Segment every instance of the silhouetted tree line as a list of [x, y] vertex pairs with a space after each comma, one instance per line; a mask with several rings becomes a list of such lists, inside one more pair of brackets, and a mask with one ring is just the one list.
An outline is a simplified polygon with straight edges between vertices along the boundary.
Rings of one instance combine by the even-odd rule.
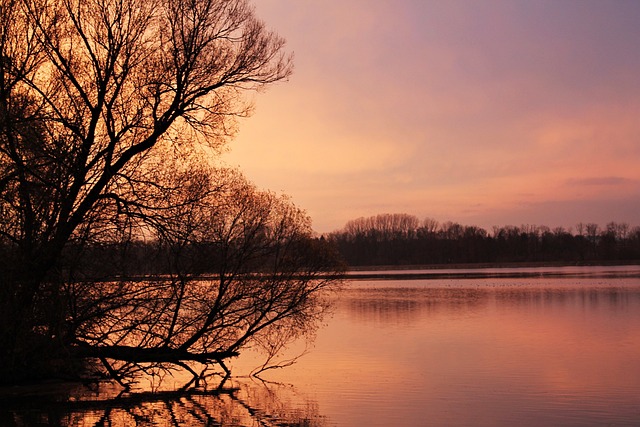
[[[202, 278], [217, 277], [222, 269], [229, 265], [228, 252], [237, 252], [240, 248], [216, 241], [190, 242], [181, 247], [179, 255], [174, 248], [159, 240], [135, 240], [130, 242], [103, 243], [99, 242], [77, 245], [70, 245], [65, 249], [60, 265], [59, 273], [62, 279], [69, 282], [92, 281], [138, 280], [157, 279], [178, 274]], [[306, 237], [298, 241], [291, 242], [288, 250], [299, 255], [298, 264], [300, 268], [317, 268], [321, 272], [325, 268], [316, 264], [325, 256], [333, 258], [335, 263], [339, 264], [338, 256], [332, 243], [320, 238]], [[266, 242], [264, 247], [260, 248], [261, 255], [242, 260], [242, 273], [267, 273], [278, 260], [279, 255], [273, 248], [272, 242]], [[188, 263], [188, 266], [176, 266], [176, 260], [183, 264]], [[0, 253], [9, 249], [0, 247]]]
[[334, 243], [347, 263], [352, 266], [383, 265], [421, 265], [475, 263], [517, 263], [542, 262], [587, 263], [600, 261], [613, 262], [627, 262], [640, 260], [640, 227], [631, 227], [626, 223], [611, 222], [602, 227], [594, 223], [579, 223], [572, 229], [534, 225], [508, 226], [495, 226], [490, 232], [477, 226], [468, 226], [453, 222], [440, 223], [430, 218], [422, 221], [413, 215], [403, 214], [383, 214], [349, 221], [343, 229], [330, 234], [327, 239]]

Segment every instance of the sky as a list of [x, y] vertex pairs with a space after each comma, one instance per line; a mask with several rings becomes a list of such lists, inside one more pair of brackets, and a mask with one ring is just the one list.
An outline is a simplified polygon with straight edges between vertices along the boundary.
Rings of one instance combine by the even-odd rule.
[[579, 222], [624, 222], [640, 225], [640, 0], [334, 0], [254, 0], [257, 16], [287, 41], [286, 49], [294, 54], [294, 72], [290, 79], [256, 95], [254, 115], [239, 122], [239, 131], [222, 160], [239, 168], [259, 187], [286, 194], [312, 217], [314, 230], [322, 234], [341, 229], [349, 220], [385, 213], [405, 213], [442, 222], [451, 221], [490, 229], [494, 226], [531, 224], [571, 228]]

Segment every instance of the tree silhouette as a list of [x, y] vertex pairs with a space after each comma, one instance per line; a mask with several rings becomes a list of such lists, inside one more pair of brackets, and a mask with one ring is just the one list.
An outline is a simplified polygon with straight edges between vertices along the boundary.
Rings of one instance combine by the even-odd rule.
[[[333, 287], [339, 263], [336, 254], [325, 241], [313, 239], [309, 218], [285, 198], [258, 190], [234, 170], [212, 170], [207, 175], [201, 170], [197, 175], [178, 173], [181, 188], [171, 195], [184, 200], [169, 200], [161, 216], [143, 212], [141, 225], [152, 235], [164, 276], [161, 280], [78, 283], [72, 280], [68, 281], [73, 287], [66, 293], [74, 309], [65, 325], [72, 330], [66, 334], [74, 339], [71, 349], [78, 355], [99, 358], [113, 377], [123, 382], [135, 379], [137, 373], [180, 367], [192, 373], [194, 383], [202, 376], [197, 366], [205, 371], [216, 363], [228, 374], [224, 360], [238, 354], [241, 349], [251, 347], [263, 350], [268, 358], [279, 352], [287, 343], [314, 330], [328, 306], [324, 290]], [[208, 279], [199, 280], [206, 272]], [[191, 202], [197, 193], [197, 202]]]
[[[205, 159], [235, 132], [235, 118], [247, 115], [251, 107], [242, 96], [243, 91], [256, 90], [290, 76], [292, 59], [283, 52], [284, 40], [266, 29], [246, 0], [2, 0], [0, 7], [0, 278], [0, 376], [5, 380], [12, 375], [41, 375], [52, 366], [43, 355], [53, 358], [76, 353], [99, 357], [127, 358], [117, 352], [131, 346], [139, 352], [162, 345], [188, 353], [190, 346], [208, 339], [210, 321], [206, 319], [196, 335], [177, 344], [171, 339], [188, 333], [176, 326], [183, 301], [198, 299], [187, 286], [199, 270], [188, 272], [186, 252], [205, 247], [225, 247], [218, 235], [210, 240], [203, 224], [216, 218], [217, 210], [228, 208], [216, 197], [226, 193], [216, 190], [216, 179]], [[141, 287], [125, 281], [106, 284], [80, 283], [69, 280], [79, 273], [80, 256], [109, 244], [129, 249], [137, 240], [155, 238], [171, 257], [172, 274], [168, 284]], [[266, 239], [275, 237], [278, 227], [264, 218], [266, 225], [253, 231]], [[306, 232], [285, 234], [284, 238], [301, 243], [310, 236]], [[243, 203], [257, 203], [264, 196], [255, 190], [246, 194]], [[207, 262], [228, 260], [214, 250]], [[290, 227], [302, 220], [301, 216], [282, 219]], [[226, 250], [231, 251], [243, 239], [230, 239]], [[163, 339], [156, 338], [155, 327], [163, 328]], [[256, 216], [272, 211], [252, 211]], [[155, 358], [180, 359], [174, 355]], [[225, 276], [228, 285], [236, 279]], [[201, 347], [197, 351], [207, 353], [210, 349]], [[236, 352], [238, 345], [224, 355]]]
[[506, 263], [585, 263], [614, 262], [629, 263], [640, 259], [640, 245], [638, 245], [639, 227], [631, 227], [626, 223], [609, 222], [604, 230], [594, 223], [578, 223], [575, 234], [561, 227], [553, 228], [528, 224], [517, 226], [494, 226], [491, 234], [478, 226], [467, 226], [449, 221], [441, 223], [429, 218], [421, 222], [415, 217], [405, 214], [381, 214], [375, 216], [348, 221], [343, 229], [329, 234], [327, 238], [336, 245], [347, 263], [353, 266], [405, 266], [466, 264], [495, 265]]

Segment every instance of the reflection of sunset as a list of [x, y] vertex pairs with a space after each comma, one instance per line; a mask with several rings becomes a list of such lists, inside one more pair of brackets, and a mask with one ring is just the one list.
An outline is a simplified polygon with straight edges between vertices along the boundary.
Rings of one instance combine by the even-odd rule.
[[[640, 287], [623, 284], [617, 287], [612, 280], [595, 278], [583, 281], [556, 279], [551, 286], [542, 279], [484, 279], [404, 281], [404, 287], [395, 287], [384, 282], [353, 282], [342, 294], [329, 327], [319, 332], [315, 349], [289, 371], [276, 374], [298, 384], [312, 381], [321, 407], [332, 413], [338, 413], [346, 425], [363, 425], [375, 420], [381, 425], [392, 425], [398, 413], [390, 413], [389, 407], [409, 418], [417, 407], [436, 424], [465, 425], [473, 419], [474, 425], [509, 425], [508, 419], [521, 420], [528, 411], [535, 411], [537, 423], [551, 416], [577, 416], [582, 411], [600, 412], [612, 405], [627, 410], [640, 404], [637, 397], [627, 391], [637, 389], [640, 366]], [[352, 411], [350, 401], [362, 412]], [[549, 414], [542, 413], [540, 408], [549, 408]], [[548, 418], [550, 425], [559, 420]]]
[[[486, 269], [485, 276], [472, 276], [477, 270], [440, 270], [439, 277], [429, 279], [351, 280], [336, 296], [335, 314], [318, 333], [314, 345], [295, 365], [263, 372], [261, 380], [243, 376], [255, 367], [255, 356], [248, 352], [229, 363], [233, 373], [221, 391], [194, 388], [182, 393], [171, 390], [172, 381], [182, 385], [180, 378], [168, 379], [167, 389], [155, 394], [139, 390], [122, 394], [117, 385], [98, 394], [82, 389], [87, 396], [76, 395], [64, 409], [67, 419], [95, 424], [107, 419], [115, 426], [130, 424], [135, 417], [153, 417], [157, 425], [180, 425], [174, 419], [190, 425], [221, 425], [398, 426], [444, 425], [461, 426], [536, 427], [540, 425], [633, 425], [640, 415], [640, 272], [635, 265], [615, 269], [575, 267], [547, 268], [549, 276], [541, 277], [539, 269], [507, 269], [522, 276], [491, 277], [501, 269]], [[302, 353], [306, 346], [300, 341], [279, 358]], [[17, 416], [28, 416], [29, 408], [20, 408]], [[38, 410], [61, 408], [47, 403]]]
[[80, 386], [70, 387], [68, 402], [39, 396], [33, 400], [42, 414], [33, 411], [32, 403], [15, 409], [12, 419], [2, 418], [2, 425], [15, 426], [48, 425], [81, 426], [85, 425], [118, 427], [141, 426], [170, 427], [187, 426], [191, 427], [220, 426], [260, 426], [302, 425], [312, 427], [327, 426], [326, 418], [319, 414], [317, 404], [305, 397], [295, 394], [290, 387], [249, 381], [234, 381], [231, 387], [216, 391], [189, 390], [180, 392], [168, 391], [122, 393], [122, 389], [113, 391], [109, 385], [100, 385], [100, 398], [96, 400], [96, 393]]

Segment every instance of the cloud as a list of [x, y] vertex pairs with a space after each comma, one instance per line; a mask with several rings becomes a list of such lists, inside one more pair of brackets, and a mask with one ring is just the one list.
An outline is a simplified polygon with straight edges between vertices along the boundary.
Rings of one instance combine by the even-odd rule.
[[627, 203], [608, 204], [605, 200], [635, 200], [640, 180], [640, 73], [640, 26], [640, 2], [494, 0], [482, 1], [399, 0], [392, 2], [372, 2], [364, 0], [312, 2], [277, 0], [262, 0], [255, 6], [268, 25], [285, 37], [296, 55], [296, 70], [290, 82], [275, 87], [257, 98], [255, 117], [241, 123], [239, 135], [227, 158], [261, 186], [290, 194], [301, 207], [306, 208], [323, 231], [338, 228], [350, 219], [390, 211], [432, 216], [445, 220], [480, 219], [497, 223], [541, 222], [563, 218], [563, 224], [584, 220], [591, 209], [614, 218], [618, 212], [631, 222], [640, 222], [640, 209], [632, 221]]
[[626, 186], [630, 185], [637, 184], [638, 180], [629, 179], [624, 177], [610, 176], [605, 177], [596, 177], [576, 178], [568, 179], [566, 182], [567, 185], [574, 186], [608, 186], [606, 187], [615, 186]]

